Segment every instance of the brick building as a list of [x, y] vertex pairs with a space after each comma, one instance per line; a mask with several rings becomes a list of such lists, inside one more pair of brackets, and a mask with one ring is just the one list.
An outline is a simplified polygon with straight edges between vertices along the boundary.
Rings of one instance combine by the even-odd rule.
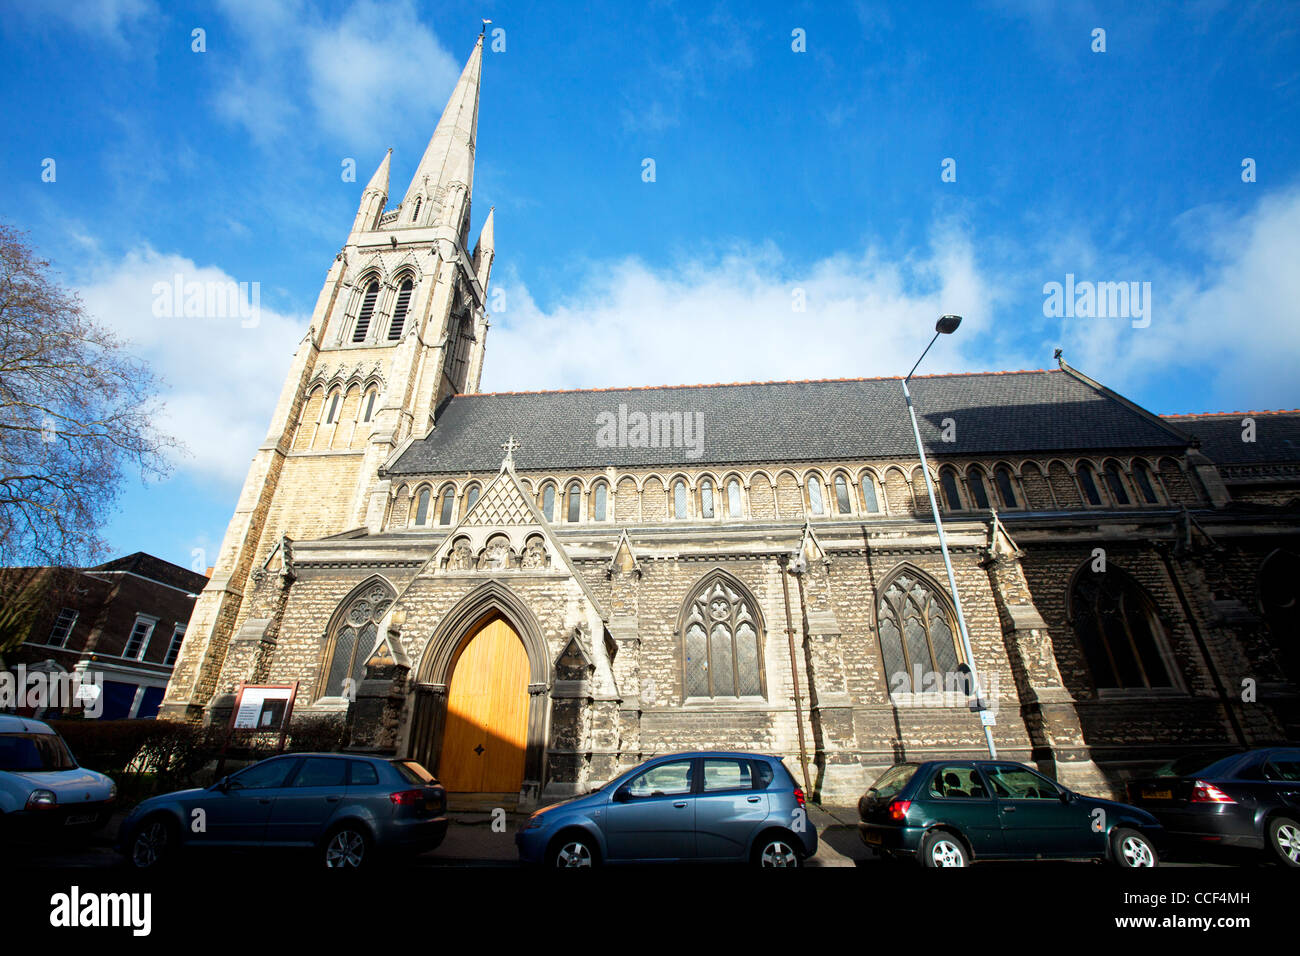
[[[156, 717], [175, 661], [179, 658], [187, 624], [199, 594], [209, 581], [206, 577], [142, 552], [136, 553], [86, 569], [55, 567], [0, 569], [5, 581], [4, 593], [27, 600], [34, 598], [34, 612], [24, 616], [22, 642], [6, 654], [4, 663], [12, 673], [18, 664], [29, 672], [101, 675], [102, 685], [99, 719]], [[40, 716], [51, 716], [54, 712], [42, 709]]]
[[[480, 394], [494, 238], [490, 211], [471, 253], [469, 226], [482, 47], [480, 38], [401, 203], [388, 207], [388, 156], [365, 189], [350, 235], [331, 268], [190, 627], [163, 709], [169, 717], [224, 721], [239, 682], [297, 682], [296, 713], [349, 721], [352, 744], [420, 758], [455, 791], [517, 793], [524, 802], [584, 790], [653, 754], [703, 746], [783, 753], [826, 800], [850, 800], [895, 759], [982, 753], [982, 724], [965, 691], [969, 666], [980, 672], [1000, 754], [1035, 763], [1070, 784], [1105, 793], [1126, 775], [1198, 745], [1238, 746], [1296, 738], [1296, 555], [1300, 553], [1300, 413], [1158, 418], [1073, 368], [917, 378], [912, 386], [931, 469], [923, 474], [897, 379]], [[964, 659], [925, 482], [942, 507], [974, 660]]]

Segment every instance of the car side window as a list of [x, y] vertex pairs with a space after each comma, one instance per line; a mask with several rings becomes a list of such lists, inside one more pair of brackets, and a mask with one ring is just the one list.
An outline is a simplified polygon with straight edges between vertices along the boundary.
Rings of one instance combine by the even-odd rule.
[[341, 787], [345, 785], [345, 777], [348, 761], [336, 758], [320, 757], [307, 757], [303, 762], [291, 784], [292, 788], [315, 787]]
[[1266, 773], [1269, 780], [1290, 781], [1300, 781], [1300, 751], [1292, 751], [1290, 752], [1283, 752], [1273, 755], [1266, 764]]
[[691, 759], [664, 763], [651, 768], [631, 780], [628, 785], [628, 791], [631, 796], [642, 798], [688, 794], [692, 787], [691, 767], [693, 763]]
[[377, 772], [372, 764], [362, 761], [350, 761], [350, 785], [357, 786], [378, 785], [379, 781]]
[[233, 775], [230, 780], [230, 788], [235, 789], [272, 789], [282, 786], [289, 772], [297, 764], [297, 758], [275, 758], [251, 766]]
[[703, 762], [703, 791], [710, 792], [737, 790], [754, 790], [752, 769], [749, 761], [742, 759], [721, 759], [705, 758]]
[[997, 796], [1007, 799], [1059, 799], [1061, 792], [1058, 786], [1045, 778], [1025, 768], [1014, 765], [999, 765], [991, 768], [986, 768], [989, 780]]
[[929, 797], [947, 799], [955, 798], [965, 798], [988, 799], [988, 793], [980, 777], [973, 767], [957, 765], [939, 767], [930, 778]]

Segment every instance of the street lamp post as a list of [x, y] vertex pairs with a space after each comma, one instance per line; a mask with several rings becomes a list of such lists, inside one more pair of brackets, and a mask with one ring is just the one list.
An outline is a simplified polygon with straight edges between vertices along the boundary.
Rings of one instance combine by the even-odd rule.
[[974, 709], [980, 712], [983, 730], [990, 758], [996, 759], [997, 753], [990, 725], [984, 722], [983, 713], [988, 707], [983, 697], [953, 568], [948, 549], [944, 530], [928, 469], [928, 464], [908, 383], [923, 359], [940, 335], [953, 333], [962, 321], [960, 316], [946, 315], [937, 320], [935, 335], [907, 376], [901, 381], [910, 417], [933, 518], [937, 532], [958, 623], [963, 652], [970, 671], [971, 684], [976, 694]]

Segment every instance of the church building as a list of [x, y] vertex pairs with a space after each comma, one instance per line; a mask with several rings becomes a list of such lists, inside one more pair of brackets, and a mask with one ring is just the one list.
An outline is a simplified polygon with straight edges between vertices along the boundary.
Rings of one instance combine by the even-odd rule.
[[[471, 199], [483, 48], [480, 36], [409, 186], [390, 204], [389, 151], [365, 188], [350, 233], [330, 268], [206, 585], [196, 604], [162, 707], [162, 717], [225, 724], [239, 684], [297, 684], [293, 715], [345, 721], [351, 747], [420, 760], [455, 793], [492, 794], [523, 806], [587, 790], [651, 756], [686, 749], [754, 750], [781, 755], [796, 778], [827, 803], [853, 803], [881, 770], [900, 759], [983, 756], [987, 721], [1000, 756], [1030, 763], [1087, 793], [1118, 794], [1125, 778], [1198, 747], [1247, 747], [1299, 739], [1300, 411], [1158, 417], [1059, 359], [1053, 369], [917, 377], [910, 383], [929, 464], [923, 471], [898, 378], [481, 393], [494, 243], [491, 210], [471, 243]], [[931, 489], [942, 514], [958, 592], [954, 601], [930, 508]], [[965, 677], [976, 670], [988, 710], [974, 710]], [[958, 605], [970, 632], [970, 658], [959, 637]]]

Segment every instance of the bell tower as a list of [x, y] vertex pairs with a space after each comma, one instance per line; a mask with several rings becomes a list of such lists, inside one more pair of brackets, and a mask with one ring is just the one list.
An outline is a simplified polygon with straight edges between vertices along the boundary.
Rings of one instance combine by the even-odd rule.
[[163, 706], [163, 717], [195, 718], [216, 691], [228, 645], [250, 617], [247, 598], [254, 575], [262, 572], [285, 540], [316, 538], [358, 529], [381, 530], [384, 485], [377, 472], [404, 442], [428, 433], [439, 404], [448, 395], [478, 390], [488, 326], [487, 291], [494, 254], [492, 211], [486, 218], [471, 254], [469, 243], [474, 160], [484, 38], [480, 34], [400, 204], [388, 207], [392, 150], [388, 151], [363, 191], [346, 242], [329, 269], [306, 332], [295, 353], [265, 440], [256, 452], [207, 586], [197, 602]]

